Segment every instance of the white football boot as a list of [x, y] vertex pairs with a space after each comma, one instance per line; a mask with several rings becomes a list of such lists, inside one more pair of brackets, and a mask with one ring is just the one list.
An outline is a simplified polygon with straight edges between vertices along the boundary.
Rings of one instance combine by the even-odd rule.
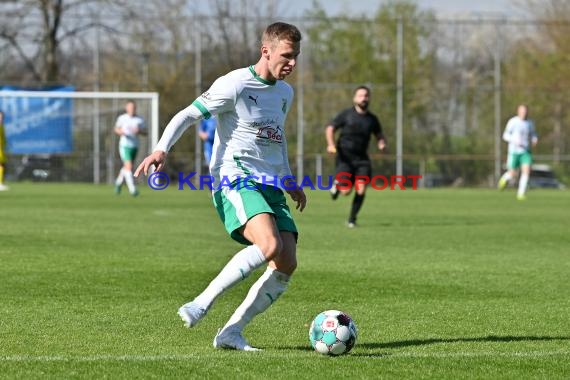
[[208, 310], [200, 307], [193, 302], [189, 302], [179, 308], [178, 313], [181, 319], [185, 322], [185, 326], [188, 328], [192, 328], [206, 315]]
[[220, 348], [225, 349], [232, 349], [246, 351], [262, 351], [258, 348], [256, 348], [249, 345], [239, 330], [230, 328], [223, 329], [225, 330], [220, 329], [215, 337], [213, 342], [213, 346], [218, 349]]

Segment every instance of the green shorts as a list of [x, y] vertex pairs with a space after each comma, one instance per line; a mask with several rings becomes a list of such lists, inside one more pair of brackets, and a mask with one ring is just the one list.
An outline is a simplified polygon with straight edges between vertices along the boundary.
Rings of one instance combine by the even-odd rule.
[[521, 165], [531, 165], [532, 163], [532, 154], [528, 151], [521, 153], [512, 153], [508, 155], [507, 164], [507, 168], [510, 169], [516, 169], [520, 168]]
[[134, 162], [132, 161], [134, 161], [137, 154], [138, 148], [136, 147], [119, 147], [119, 151], [121, 159], [123, 162], [128, 161]]
[[226, 230], [234, 240], [242, 244], [251, 245], [252, 243], [243, 236], [238, 230], [246, 224], [249, 219], [258, 214], [263, 213], [269, 213], [274, 216], [278, 230], [292, 232], [297, 240], [298, 232], [289, 208], [286, 203], [285, 195], [281, 189], [271, 186], [248, 181], [247, 183], [240, 183], [239, 187], [235, 182], [230, 186], [226, 186], [214, 193], [213, 202], [220, 217], [225, 226]]

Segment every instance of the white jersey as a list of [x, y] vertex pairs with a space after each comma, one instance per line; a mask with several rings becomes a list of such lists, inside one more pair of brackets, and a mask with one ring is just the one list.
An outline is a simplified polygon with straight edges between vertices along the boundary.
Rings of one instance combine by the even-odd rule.
[[291, 175], [288, 159], [284, 125], [287, 114], [292, 103], [293, 91], [290, 85], [283, 81], [270, 82], [258, 76], [255, 72], [253, 66], [235, 70], [217, 79], [210, 88], [194, 101], [192, 105], [177, 114], [166, 128], [155, 150], [168, 151], [186, 128], [201, 118], [207, 118], [217, 114], [218, 121], [210, 164], [210, 171], [214, 179], [214, 186], [227, 185], [238, 178], [250, 177], [255, 182], [281, 186], [280, 182], [283, 177]]
[[134, 148], [138, 147], [139, 143], [137, 134], [136, 130], [142, 131], [145, 127], [144, 120], [140, 117], [136, 115], [132, 116], [126, 113], [124, 113], [118, 117], [116, 122], [115, 127], [121, 129], [123, 133], [120, 137], [119, 146], [127, 148]]
[[503, 136], [503, 140], [509, 143], [508, 146], [508, 154], [516, 154], [523, 153], [530, 150], [531, 142], [536, 141], [537, 137], [533, 122], [528, 119], [522, 119], [517, 116], [513, 116], [507, 123]]

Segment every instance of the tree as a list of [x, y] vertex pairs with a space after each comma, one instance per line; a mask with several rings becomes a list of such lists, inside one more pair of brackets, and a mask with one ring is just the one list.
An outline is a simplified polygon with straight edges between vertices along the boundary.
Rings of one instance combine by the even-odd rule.
[[[314, 137], [309, 149], [322, 150], [324, 146], [322, 142], [322, 127], [342, 107], [350, 107], [352, 90], [358, 85], [365, 84], [372, 88], [372, 109], [379, 114], [389, 141], [395, 141], [395, 125], [397, 45], [397, 24], [399, 17], [405, 24], [404, 40], [405, 62], [405, 130], [410, 133], [412, 121], [422, 115], [427, 104], [412, 94], [424, 92], [427, 85], [425, 64], [429, 62], [429, 55], [421, 48], [432, 32], [432, 14], [421, 10], [412, 1], [390, 1], [381, 5], [372, 18], [362, 16], [357, 18], [349, 14], [335, 18], [329, 17], [323, 7], [317, 2], [313, 2], [313, 9], [306, 13], [306, 17], [311, 20], [307, 32], [310, 43], [308, 50], [309, 62], [312, 68], [307, 87], [313, 87], [311, 97], [306, 96], [307, 103], [312, 105], [306, 113], [309, 126], [318, 128], [307, 135]], [[415, 140], [407, 139], [405, 143], [405, 153], [414, 153], [417, 149]]]
[[[114, 83], [124, 91], [150, 90], [159, 92], [161, 97], [160, 108], [161, 125], [165, 126], [168, 120], [178, 111], [192, 102], [197, 95], [211, 85], [215, 79], [231, 70], [254, 63], [258, 59], [261, 34], [269, 20], [273, 20], [277, 12], [276, 3], [259, 0], [242, 0], [238, 3], [234, 1], [220, 0], [208, 2], [209, 14], [204, 16], [194, 0], [150, 0], [141, 3], [128, 14], [118, 15], [112, 25], [122, 33], [105, 35], [101, 45], [102, 65], [101, 81], [108, 84]], [[188, 132], [174, 148], [179, 152], [194, 152], [194, 135]], [[120, 27], [117, 23], [124, 20]], [[186, 159], [191, 156], [185, 154]]]
[[[95, 7], [99, 8], [111, 5], [111, 1], [99, 0], [76, 1], [72, 0], [21, 0], [19, 1], [5, 1], [0, 4], [0, 11], [4, 16], [3, 21], [0, 25], [0, 39], [6, 43], [5, 48], [13, 59], [20, 60], [23, 64], [23, 71], [19, 65], [10, 65], [19, 69], [11, 72], [16, 75], [24, 74], [30, 81], [43, 84], [50, 84], [57, 83], [62, 80], [61, 72], [62, 46], [70, 40], [95, 27], [106, 27], [105, 23], [100, 23], [91, 21], [83, 22], [84, 18], [77, 17], [78, 12], [82, 11], [88, 14], [95, 11]], [[91, 16], [86, 20], [93, 20]], [[101, 8], [96, 10], [101, 13]]]
[[510, 90], [510, 96], [507, 102], [507, 110], [514, 112], [517, 103], [529, 103], [531, 117], [535, 119], [541, 143], [537, 146], [537, 153], [553, 154], [555, 163], [559, 162], [561, 155], [567, 154], [570, 143], [570, 134], [566, 132], [566, 126], [570, 125], [570, 114], [566, 110], [570, 108], [570, 33], [570, 2], [551, 0], [541, 1], [527, 0], [525, 6], [529, 14], [535, 19], [536, 23], [530, 31], [510, 49], [506, 66], [505, 84]]

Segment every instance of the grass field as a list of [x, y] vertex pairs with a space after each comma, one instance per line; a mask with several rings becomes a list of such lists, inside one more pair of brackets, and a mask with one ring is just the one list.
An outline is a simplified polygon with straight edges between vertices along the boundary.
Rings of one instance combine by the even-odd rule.
[[[299, 267], [286, 294], [246, 329], [246, 338], [265, 351], [254, 353], [214, 350], [211, 343], [217, 329], [225, 323], [260, 271], [222, 296], [201, 324], [190, 331], [184, 328], [175, 311], [198, 293], [240, 247], [227, 237], [206, 192], [142, 189], [141, 197], [115, 196], [109, 186], [45, 184], [11, 184], [11, 190], [0, 195], [0, 378], [269, 378], [276, 379], [439, 378], [570, 378], [570, 192], [531, 191], [526, 202], [516, 202], [514, 193], [484, 190], [370, 191], [359, 219], [360, 228], [348, 230], [344, 225], [351, 200], [344, 198], [333, 204], [325, 191], [308, 191], [309, 203], [305, 213], [294, 213], [301, 233], [299, 243]], [[350, 355], [334, 358], [321, 356], [309, 350], [308, 325], [317, 313], [334, 307], [352, 314], [361, 335]]]

